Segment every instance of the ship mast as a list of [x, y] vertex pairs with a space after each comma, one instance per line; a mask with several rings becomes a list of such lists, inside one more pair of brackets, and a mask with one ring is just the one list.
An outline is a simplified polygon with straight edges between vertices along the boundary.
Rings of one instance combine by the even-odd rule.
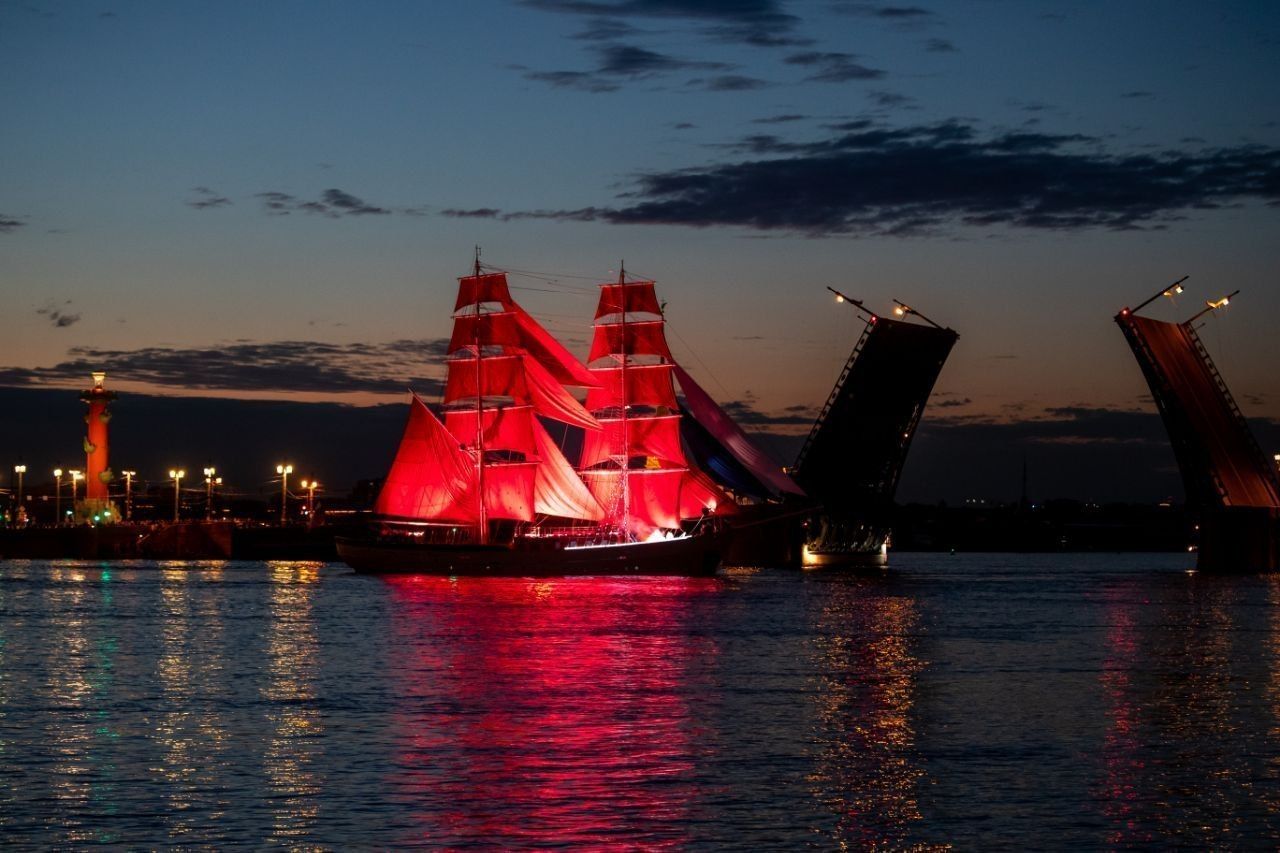
[[[477, 467], [479, 514], [479, 544], [483, 545], [488, 544], [488, 523], [485, 497], [484, 434], [483, 413], [484, 391], [482, 369], [480, 326], [481, 303], [478, 295], [474, 306], [476, 318], [473, 333], [473, 342], [475, 350], [476, 384], [477, 395], [475, 404], [476, 416], [476, 433]], [[476, 246], [475, 252], [474, 273], [477, 281], [481, 275], [480, 256], [480, 247]]]
[[620, 387], [622, 394], [622, 542], [631, 542], [631, 442], [627, 432], [627, 333], [627, 273], [625, 261], [618, 261], [618, 295], [622, 297], [622, 370], [620, 374], [622, 381]]

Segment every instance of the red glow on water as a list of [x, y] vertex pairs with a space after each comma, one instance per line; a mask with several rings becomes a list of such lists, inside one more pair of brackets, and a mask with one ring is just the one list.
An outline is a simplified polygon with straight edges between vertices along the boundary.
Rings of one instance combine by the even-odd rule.
[[487, 580], [410, 577], [389, 580], [394, 663], [399, 679], [395, 720], [402, 746], [395, 764], [398, 795], [412, 800], [418, 824], [410, 841], [449, 845], [478, 841], [502, 847], [555, 844], [573, 847], [663, 849], [687, 844], [684, 828], [699, 800], [694, 771], [700, 723], [688, 701], [716, 654], [714, 643], [695, 634], [694, 601], [721, 588], [715, 579], [659, 579]]

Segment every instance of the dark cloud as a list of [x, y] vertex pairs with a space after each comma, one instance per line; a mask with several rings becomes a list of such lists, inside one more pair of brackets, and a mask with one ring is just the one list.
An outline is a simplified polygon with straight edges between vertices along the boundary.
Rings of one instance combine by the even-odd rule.
[[1155, 97], [1153, 93], [1148, 91], [1130, 91], [1121, 94], [1121, 97], [1127, 99], [1142, 99], [1153, 98]]
[[232, 201], [228, 198], [219, 194], [207, 187], [199, 186], [191, 189], [194, 197], [185, 203], [189, 206], [196, 209], [208, 209], [231, 205]]
[[780, 414], [771, 414], [758, 411], [748, 399], [731, 401], [721, 404], [721, 408], [739, 425], [746, 427], [811, 426], [816, 415], [809, 406], [790, 406]]
[[915, 99], [905, 95], [898, 93], [886, 91], [876, 91], [868, 93], [868, 97], [877, 105], [886, 108], [908, 108], [915, 104]]
[[857, 54], [811, 51], [790, 55], [784, 61], [788, 64], [817, 69], [806, 80], [816, 82], [846, 82], [856, 80], [869, 80], [882, 79], [885, 75], [884, 71], [868, 67], [857, 62]]
[[[539, 71], [520, 68], [525, 79], [545, 83], [560, 88], [570, 88], [593, 93], [615, 92], [623, 81], [634, 81], [683, 70], [705, 70], [718, 71], [729, 70], [733, 66], [723, 63], [681, 59], [632, 45], [608, 44], [592, 49], [597, 58], [596, 68], [589, 71], [571, 70]], [[702, 81], [702, 85], [708, 85], [708, 81]]]
[[24, 226], [26, 223], [19, 219], [0, 214], [0, 233], [10, 233]]
[[917, 20], [934, 17], [934, 12], [918, 6], [902, 6], [867, 3], [851, 3], [840, 7], [843, 11], [868, 16], [898, 21], [909, 20]]
[[732, 67], [724, 63], [702, 61], [684, 60], [631, 45], [612, 44], [598, 48], [599, 64], [596, 70], [598, 74], [627, 77], [640, 77], [668, 71], [696, 69], [711, 70], [726, 70]]
[[[261, 199], [265, 210], [272, 215], [287, 215], [294, 211], [298, 211], [333, 218], [368, 215], [387, 215], [394, 212], [390, 209], [370, 204], [351, 194], [339, 189], [331, 188], [323, 191], [320, 200], [304, 200], [283, 192], [271, 191], [257, 193], [255, 197]], [[409, 208], [399, 212], [414, 215], [422, 215], [420, 208]]]
[[951, 408], [964, 406], [973, 403], [969, 397], [963, 398], [947, 398], [934, 401], [929, 404], [931, 408]]
[[638, 35], [641, 31], [624, 21], [610, 18], [595, 18], [587, 21], [582, 30], [572, 36], [573, 39], [592, 41], [612, 41]]
[[754, 119], [752, 123], [759, 124], [778, 124], [795, 122], [805, 120], [809, 118], [806, 114], [779, 114], [772, 116]]
[[54, 328], [66, 328], [80, 321], [81, 317], [80, 313], [70, 313], [69, 306], [72, 304], [70, 300], [66, 300], [60, 305], [51, 300], [36, 310], [36, 314], [46, 318]]
[[691, 80], [689, 85], [704, 88], [710, 91], [750, 91], [765, 88], [771, 85], [766, 81], [756, 78], [739, 75], [721, 75], [714, 78]]
[[387, 209], [371, 205], [356, 197], [339, 189], [327, 189], [322, 194], [323, 201], [331, 210], [336, 211], [341, 215], [383, 215], [391, 213]]
[[769, 136], [753, 136], [739, 143], [752, 159], [639, 175], [621, 207], [503, 213], [503, 219], [541, 218], [633, 224], [732, 226], [820, 235], [859, 234], [908, 235], [931, 233], [947, 226], [1007, 226], [1052, 230], [1159, 228], [1193, 210], [1207, 210], [1251, 199], [1280, 207], [1280, 149], [1251, 145], [1195, 151], [1111, 154], [1089, 137], [1021, 132], [982, 137], [973, 126], [957, 121], [892, 129], [861, 120], [836, 125], [831, 139], [792, 143]]
[[678, 122], [672, 125], [672, 128], [676, 130], [682, 130], [695, 129], [697, 125], [690, 122]]
[[687, 21], [702, 25], [702, 33], [717, 39], [761, 46], [793, 45], [806, 42], [791, 35], [800, 19], [785, 12], [781, 0], [521, 0], [523, 5], [545, 11], [585, 16], [595, 21], [602, 19], [616, 22], [636, 18]]
[[576, 89], [592, 93], [604, 93], [616, 91], [620, 88], [620, 83], [603, 79], [598, 75], [592, 72], [574, 71], [542, 71], [524, 70], [523, 77], [528, 80], [545, 83], [557, 88]]
[[926, 43], [926, 51], [938, 53], [956, 52], [958, 50], [951, 41], [941, 38], [930, 38]]
[[501, 217], [502, 213], [500, 210], [493, 208], [478, 208], [469, 210], [457, 209], [446, 209], [441, 211], [441, 215], [452, 218], [467, 218], [490, 219]]
[[134, 350], [109, 350], [79, 346], [68, 350], [68, 359], [49, 368], [0, 368], [0, 386], [25, 386], [76, 382], [96, 370], [105, 370], [117, 379], [192, 390], [348, 393], [352, 392], [397, 393], [410, 386], [426, 394], [438, 393], [447, 340], [439, 339], [396, 341], [378, 344], [335, 344], [307, 341], [253, 342], [239, 341], [221, 346], [205, 348], [148, 347]]

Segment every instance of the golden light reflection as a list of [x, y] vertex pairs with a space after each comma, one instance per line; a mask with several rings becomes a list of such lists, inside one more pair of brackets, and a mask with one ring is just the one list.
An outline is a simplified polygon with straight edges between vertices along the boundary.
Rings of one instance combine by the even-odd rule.
[[319, 656], [313, 609], [320, 564], [296, 562], [273, 562], [269, 564], [271, 619], [267, 634], [267, 678], [260, 692], [269, 703], [267, 717], [271, 730], [264, 757], [264, 768], [270, 788], [273, 817], [272, 836], [278, 843], [291, 848], [315, 846], [304, 843], [318, 818], [320, 783], [314, 765], [320, 755], [323, 720], [314, 704]]
[[922, 818], [918, 794], [926, 776], [915, 751], [916, 734], [913, 726], [916, 680], [926, 664], [913, 653], [912, 638], [919, 621], [918, 606], [913, 598], [889, 593], [874, 579], [833, 578], [822, 581], [831, 585], [813, 630], [813, 653], [821, 687], [816, 696], [820, 726], [814, 737], [823, 745], [814, 771], [808, 778], [815, 796], [834, 812], [836, 820], [831, 841], [841, 849], [931, 849], [929, 845], [912, 840], [915, 826]]
[[166, 817], [169, 839], [186, 844], [210, 842], [218, 838], [217, 824], [226, 811], [213, 793], [227, 764], [225, 753], [227, 745], [226, 725], [208, 694], [224, 681], [224, 625], [216, 612], [200, 611], [198, 602], [207, 600], [192, 594], [192, 586], [210, 577], [220, 577], [221, 567], [203, 569], [192, 564], [166, 563], [161, 569], [160, 600], [160, 647], [156, 667], [163, 696], [163, 710], [157, 721], [153, 736], [160, 749], [159, 762], [150, 769], [164, 780], [168, 809]]
[[87, 677], [89, 644], [83, 615], [87, 592], [83, 584], [84, 572], [75, 566], [55, 565], [50, 572], [50, 581], [45, 589], [45, 612], [65, 614], [61, 621], [56, 654], [49, 655], [45, 686], [50, 704], [59, 710], [45, 725], [45, 738], [55, 756], [50, 776], [51, 794], [68, 816], [62, 827], [61, 840], [79, 844], [93, 840], [93, 830], [70, 816], [76, 814], [92, 794], [89, 782], [91, 734], [85, 722], [87, 702], [91, 694], [91, 687]]

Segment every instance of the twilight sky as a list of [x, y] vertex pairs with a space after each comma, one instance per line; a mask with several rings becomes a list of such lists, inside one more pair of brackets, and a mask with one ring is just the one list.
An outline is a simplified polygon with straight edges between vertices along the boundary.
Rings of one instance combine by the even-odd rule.
[[704, 385], [752, 425], [803, 432], [834, 380], [858, 330], [853, 312], [828, 301], [828, 283], [885, 311], [899, 297], [962, 334], [925, 419], [958, 430], [1020, 423], [1029, 442], [1117, 446], [1139, 442], [1122, 424], [1154, 408], [1111, 315], [1174, 279], [1191, 274], [1181, 304], [1153, 306], [1152, 316], [1183, 319], [1206, 300], [1240, 287], [1241, 297], [1200, 331], [1242, 407], [1252, 417], [1280, 420], [1280, 338], [1272, 332], [1280, 311], [1280, 5], [1268, 2], [864, 2], [757, 0], [478, 0], [474, 2], [61, 3], [0, 1], [0, 386], [84, 386], [88, 369], [106, 367], [112, 386], [127, 392], [361, 403], [396, 402], [407, 384], [432, 397], [456, 283], [478, 243], [488, 264], [511, 270], [516, 296], [576, 351], [585, 349], [597, 281], [616, 275], [617, 264], [659, 281], [676, 354]]

